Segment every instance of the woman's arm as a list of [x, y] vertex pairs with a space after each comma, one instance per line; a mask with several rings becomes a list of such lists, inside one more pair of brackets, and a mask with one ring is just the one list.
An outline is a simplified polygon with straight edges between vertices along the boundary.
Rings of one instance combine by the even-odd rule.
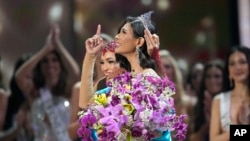
[[77, 131], [80, 127], [80, 125], [78, 121], [79, 120], [72, 122], [68, 127], [68, 131], [69, 137], [70, 137], [72, 141], [76, 140], [78, 138]]
[[69, 75], [69, 84], [72, 84], [69, 86], [73, 86], [78, 80], [79, 82], [80, 76], [80, 70], [78, 65], [74, 59], [66, 49], [62, 43], [60, 39], [60, 29], [56, 24], [53, 28], [54, 34], [53, 39], [54, 45], [55, 43], [55, 48], [58, 50], [62, 57], [64, 63]]
[[81, 86], [80, 82], [78, 82], [73, 86], [71, 99], [70, 102], [71, 108], [70, 123], [72, 123], [78, 120], [78, 113], [80, 109], [78, 104], [80, 89], [80, 84]]
[[213, 100], [212, 105], [211, 115], [210, 128], [210, 141], [229, 141], [230, 137], [228, 130], [227, 132], [222, 132], [221, 130], [220, 113], [220, 101], [219, 97], [215, 97]]
[[73, 140], [74, 140], [78, 138], [77, 131], [80, 126], [78, 119], [78, 112], [80, 109], [77, 101], [79, 100], [80, 83], [81, 82], [77, 82], [73, 87], [72, 92], [72, 94], [70, 102], [71, 108], [70, 123], [68, 127], [68, 133], [72, 141]]
[[0, 89], [0, 131], [2, 131], [4, 125], [6, 112], [8, 101], [8, 96], [4, 90], [2, 89]]
[[82, 69], [81, 84], [80, 88], [79, 105], [80, 108], [86, 108], [87, 104], [88, 106], [89, 101], [91, 98], [94, 92], [93, 83], [93, 74], [94, 66], [96, 58], [96, 57], [91, 55], [87, 53], [86, 54], [83, 62]]
[[79, 107], [82, 108], [86, 108], [86, 107], [94, 92], [93, 87], [93, 76], [94, 66], [97, 55], [100, 51], [103, 46], [103, 41], [100, 35], [101, 31], [101, 27], [102, 26], [98, 25], [96, 34], [91, 38], [90, 38], [85, 41], [86, 52], [83, 63], [82, 67], [81, 82], [80, 90], [79, 103]]
[[22, 65], [17, 71], [15, 75], [15, 77], [17, 84], [22, 91], [29, 97], [31, 93], [31, 91], [34, 87], [33, 81], [32, 78], [33, 78], [32, 74], [35, 67], [40, 60], [47, 54], [54, 49], [52, 42], [52, 32], [51, 30], [47, 38], [47, 40], [45, 46], [41, 49]]

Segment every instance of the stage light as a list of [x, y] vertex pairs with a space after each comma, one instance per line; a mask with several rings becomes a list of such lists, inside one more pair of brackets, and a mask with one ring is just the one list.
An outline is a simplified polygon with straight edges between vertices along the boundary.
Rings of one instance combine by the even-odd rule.
[[167, 10], [168, 9], [170, 5], [169, 0], [158, 0], [157, 3], [158, 8], [161, 10]]
[[51, 21], [59, 21], [62, 15], [63, 9], [63, 7], [61, 3], [56, 3], [53, 5], [52, 6], [49, 12], [49, 16]]
[[149, 6], [152, 2], [152, 0], [141, 0], [141, 3], [145, 6]]

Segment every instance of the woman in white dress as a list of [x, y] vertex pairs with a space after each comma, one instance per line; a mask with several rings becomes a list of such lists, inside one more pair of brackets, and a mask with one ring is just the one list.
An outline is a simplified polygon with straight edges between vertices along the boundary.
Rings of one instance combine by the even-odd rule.
[[230, 137], [229, 131], [230, 125], [235, 124], [249, 124], [249, 117], [250, 89], [250, 76], [249, 72], [250, 66], [250, 49], [246, 47], [242, 46], [236, 46], [232, 47], [226, 59], [225, 65], [224, 78], [224, 92], [218, 95], [213, 99], [212, 106], [211, 116], [210, 129], [210, 141], [229, 141]]

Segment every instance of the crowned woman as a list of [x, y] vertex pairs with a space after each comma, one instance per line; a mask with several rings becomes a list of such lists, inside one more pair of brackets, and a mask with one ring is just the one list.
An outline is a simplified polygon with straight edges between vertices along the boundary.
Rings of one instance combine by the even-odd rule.
[[[95, 129], [99, 140], [163, 140], [167, 141], [171, 140], [169, 132], [175, 129], [179, 132], [174, 136], [180, 140], [184, 138], [184, 134], [186, 130], [186, 126], [183, 122], [184, 115], [176, 116], [172, 96], [175, 91], [173, 84], [167, 77], [163, 77], [163, 72], [158, 53], [159, 43], [159, 38], [156, 34], [156, 28], [151, 20], [151, 16], [152, 12], [151, 11], [138, 17], [127, 17], [119, 28], [118, 33], [115, 37], [115, 44], [116, 42], [115, 52], [121, 54], [126, 57], [130, 64], [132, 72], [126, 72], [119, 75], [107, 82], [107, 85], [112, 88], [106, 92], [106, 96], [102, 96], [105, 102], [100, 104], [98, 102], [88, 107], [86, 106], [93, 95], [89, 91], [93, 85], [86, 80], [91, 80], [86, 73], [82, 73], [82, 88], [80, 92], [80, 99], [84, 99], [84, 102], [79, 103], [81, 108], [86, 108], [85, 113], [81, 116], [81, 120], [82, 125], [81, 129], [82, 137], [85, 139], [93, 140], [93, 137], [88, 138], [87, 133], [91, 133], [92, 129]], [[83, 64], [83, 71], [92, 66], [90, 65], [89, 60], [95, 60], [95, 57], [103, 46], [100, 36], [101, 27], [98, 25], [97, 32], [93, 37], [86, 40], [85, 45], [87, 52]], [[162, 132], [163, 136], [158, 135]]]

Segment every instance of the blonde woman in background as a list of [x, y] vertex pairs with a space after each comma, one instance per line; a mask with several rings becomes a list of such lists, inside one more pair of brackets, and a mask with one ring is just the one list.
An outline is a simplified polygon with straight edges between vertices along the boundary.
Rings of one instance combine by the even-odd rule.
[[[161, 61], [163, 66], [165, 69], [166, 76], [168, 76], [170, 80], [174, 82], [175, 84], [176, 92], [173, 96], [175, 104], [176, 113], [177, 115], [181, 114], [185, 114], [189, 115], [191, 114], [192, 104], [190, 101], [190, 98], [186, 95], [183, 82], [183, 76], [175, 58], [173, 57], [169, 51], [165, 50], [160, 50], [159, 52]], [[186, 139], [190, 138], [188, 137], [188, 132], [186, 135]], [[186, 122], [190, 121], [188, 120], [190, 119], [186, 118]], [[189, 117], [188, 115], [187, 117]]]
[[160, 52], [159, 52], [161, 60], [166, 72], [166, 74], [169, 78], [169, 79], [175, 83], [176, 92], [177, 93], [173, 96], [175, 100], [176, 112], [178, 114], [182, 113], [187, 113], [187, 109], [185, 108], [184, 108], [188, 101], [187, 100], [187, 96], [186, 96], [183, 84], [183, 78], [179, 67], [178, 66], [176, 59], [171, 55], [169, 51], [165, 50], [160, 50]]

